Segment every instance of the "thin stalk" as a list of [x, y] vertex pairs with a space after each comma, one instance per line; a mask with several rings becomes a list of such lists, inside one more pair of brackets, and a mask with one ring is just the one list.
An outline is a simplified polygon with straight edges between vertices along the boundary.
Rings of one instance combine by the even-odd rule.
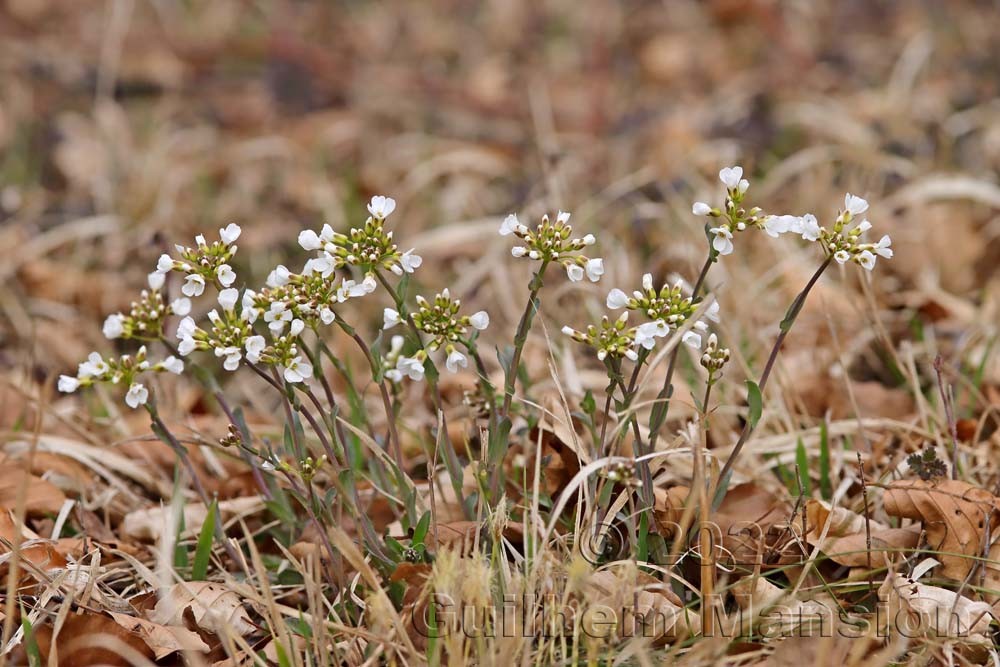
[[[813, 287], [830, 264], [832, 257], [828, 257], [820, 266], [810, 279], [803, 290], [795, 299], [789, 309], [781, 325], [780, 331], [775, 341], [757, 385], [762, 395], [782, 345], [790, 329]], [[724, 493], [734, 466], [746, 442], [754, 430], [756, 425], [748, 419], [734, 448], [720, 472], [718, 492]], [[722, 498], [717, 494], [712, 505], [716, 507]]]
[[[159, 415], [154, 402], [148, 402], [145, 406], [154, 426], [154, 431], [158, 437], [169, 445], [184, 467], [187, 474], [191, 479], [193, 488], [201, 501], [207, 509], [212, 507], [208, 494], [196, 472], [184, 447], [170, 431]], [[214, 514], [214, 519], [216, 539], [221, 543], [232, 561], [238, 564], [240, 560], [225, 534], [221, 513], [216, 504]]]
[[514, 393], [520, 359], [530, 329], [535, 315], [539, 307], [539, 300], [538, 295], [543, 285], [543, 276], [550, 260], [543, 260], [539, 268], [534, 275], [530, 285], [529, 297], [518, 325], [514, 340], [514, 347], [509, 366], [506, 370], [503, 406], [500, 413], [501, 418], [508, 416]]

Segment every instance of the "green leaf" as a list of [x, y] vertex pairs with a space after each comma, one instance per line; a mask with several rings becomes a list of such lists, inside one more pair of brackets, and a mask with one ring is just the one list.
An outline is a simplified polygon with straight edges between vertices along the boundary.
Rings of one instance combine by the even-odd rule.
[[512, 422], [508, 417], [504, 417], [497, 425], [496, 428], [491, 430], [488, 437], [487, 456], [488, 464], [495, 465], [502, 461], [507, 451], [509, 444], [509, 437], [512, 426]]
[[194, 560], [192, 567], [192, 581], [204, 581], [206, 576], [212, 548], [215, 528], [215, 521], [218, 510], [217, 500], [213, 500], [198, 538]]
[[805, 448], [803, 440], [799, 437], [796, 447], [796, 460], [801, 487], [801, 492], [804, 496], [808, 497], [812, 495], [811, 477], [810, 478], [807, 452]]
[[748, 400], [749, 413], [748, 417], [751, 430], [755, 428], [761, 417], [763, 408], [761, 391], [757, 383], [747, 379], [746, 383], [748, 392]]
[[30, 667], [42, 667], [42, 662], [41, 655], [33, 627], [29, 619], [29, 614], [22, 607], [21, 624], [24, 631], [24, 641], [25, 649]]
[[805, 299], [803, 294], [799, 294], [788, 308], [784, 317], [779, 326], [781, 332], [786, 333], [790, 330], [793, 324], [805, 303]]
[[585, 414], [593, 416], [596, 411], [596, 402], [592, 392], [589, 388], [585, 394], [585, 395], [581, 401], [580, 405]]
[[429, 511], [423, 514], [414, 530], [414, 533], [412, 539], [412, 544], [415, 545], [423, 544], [430, 524], [431, 515]]
[[828, 431], [828, 425], [825, 419], [820, 426], [820, 437], [819, 480], [821, 496], [824, 500], [831, 500], [833, 495], [833, 491], [830, 473], [830, 453]]

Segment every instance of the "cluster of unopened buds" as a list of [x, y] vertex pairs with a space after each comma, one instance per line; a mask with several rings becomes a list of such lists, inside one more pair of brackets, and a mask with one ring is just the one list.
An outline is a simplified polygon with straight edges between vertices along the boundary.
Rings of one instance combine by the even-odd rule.
[[558, 211], [555, 224], [551, 222], [548, 215], [544, 215], [541, 222], [533, 229], [519, 222], [518, 218], [513, 214], [506, 217], [499, 230], [501, 236], [515, 235], [524, 245], [514, 246], [511, 251], [513, 256], [519, 258], [524, 257], [546, 263], [553, 262], [561, 264], [565, 269], [570, 280], [576, 282], [583, 280], [585, 275], [591, 282], [598, 282], [604, 273], [603, 258], [590, 258], [580, 252], [597, 242], [594, 235], [589, 233], [582, 238], [572, 238], [572, 228], [568, 223], [571, 213]]
[[[452, 298], [448, 289], [444, 289], [431, 302], [419, 295], [415, 298], [419, 309], [412, 315], [413, 326], [419, 331], [431, 337], [424, 347], [426, 351], [433, 352], [443, 348], [447, 356], [445, 364], [448, 371], [454, 373], [468, 365], [467, 357], [458, 348], [459, 343], [468, 349], [470, 345], [470, 328], [481, 332], [489, 326], [489, 317], [487, 311], [479, 311], [470, 316], [459, 314], [461, 304], [460, 300]], [[415, 380], [421, 379], [423, 367], [422, 363], [426, 356], [422, 356], [418, 359], [397, 354], [394, 368], [386, 375], [397, 382], [404, 374]], [[402, 316], [396, 309], [385, 308], [383, 314], [383, 330], [389, 330], [402, 322]], [[422, 371], [415, 372], [415, 365], [418, 361]]]
[[191, 309], [190, 298], [180, 297], [167, 304], [160, 290], [165, 282], [165, 275], [159, 272], [152, 272], [147, 277], [149, 289], [141, 291], [139, 299], [131, 303], [128, 315], [120, 312], [107, 316], [103, 326], [103, 333], [107, 339], [133, 339], [150, 341], [162, 339], [164, 322], [170, 315], [187, 316]]
[[849, 193], [845, 195], [844, 209], [839, 213], [832, 231], [822, 227], [814, 215], [768, 215], [758, 207], [745, 208], [743, 202], [750, 183], [743, 177], [743, 170], [739, 165], [720, 170], [719, 178], [726, 187], [725, 205], [720, 209], [703, 202], [695, 202], [691, 210], [695, 215], [718, 218], [720, 223], [708, 230], [713, 236], [712, 246], [719, 255], [728, 255], [734, 251], [733, 235], [749, 228], [761, 229], [774, 238], [786, 233], [798, 234], [803, 240], [820, 243], [825, 254], [842, 264], [852, 260], [868, 270], [874, 269], [877, 257], [892, 258], [891, 238], [884, 234], [877, 243], [862, 242], [862, 237], [872, 226], [865, 218], [852, 227], [856, 219], [868, 210], [868, 201]]
[[717, 378], [730, 358], [730, 349], [719, 347], [718, 339], [715, 333], [711, 333], [708, 337], [707, 343], [700, 360], [700, 364], [707, 370], [712, 378]]
[[141, 346], [134, 356], [124, 355], [116, 359], [105, 359], [99, 352], [92, 352], [86, 361], [79, 364], [77, 376], [61, 375], [58, 382], [58, 389], [63, 392], [72, 392], [80, 388], [102, 383], [126, 387], [125, 403], [132, 408], [136, 408], [147, 403], [149, 396], [149, 390], [139, 379], [140, 375], [146, 372], [167, 372], [179, 375], [184, 369], [184, 363], [172, 355], [153, 365], [147, 358], [146, 346]]

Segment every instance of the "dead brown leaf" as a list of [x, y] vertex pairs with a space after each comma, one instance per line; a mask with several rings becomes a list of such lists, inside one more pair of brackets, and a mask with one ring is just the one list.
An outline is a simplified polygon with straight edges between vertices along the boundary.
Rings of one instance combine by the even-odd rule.
[[[893, 552], [915, 548], [918, 544], [920, 531], [914, 527], [906, 528], [893, 528], [871, 519], [866, 530], [865, 518], [847, 509], [838, 507], [830, 508], [827, 502], [810, 499], [806, 505], [807, 529], [805, 539], [812, 546], [819, 545], [820, 550], [838, 564], [854, 567], [865, 567], [869, 564], [868, 547], [868, 530], [871, 535], [871, 563], [873, 567], [882, 566]], [[821, 539], [825, 529], [826, 537]]]
[[184, 626], [183, 618], [186, 610], [190, 609], [198, 626], [206, 631], [214, 633], [224, 633], [226, 628], [230, 628], [237, 633], [245, 636], [256, 629], [239, 595], [220, 584], [202, 581], [181, 583], [175, 585], [161, 595], [149, 617], [152, 622], [168, 626]]
[[210, 648], [196, 633], [181, 626], [170, 626], [162, 625], [140, 618], [121, 613], [108, 612], [109, 616], [117, 623], [131, 634], [140, 637], [153, 652], [156, 660], [178, 651], [187, 651], [208, 652]]

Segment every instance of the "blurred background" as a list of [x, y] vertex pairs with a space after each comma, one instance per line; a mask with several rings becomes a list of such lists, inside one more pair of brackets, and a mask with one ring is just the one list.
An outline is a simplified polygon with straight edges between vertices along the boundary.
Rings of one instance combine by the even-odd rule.
[[[752, 183], [751, 200], [774, 212], [812, 213], [829, 222], [847, 190], [870, 199], [876, 232], [892, 234], [897, 255], [864, 283], [855, 271], [832, 273], [817, 301], [824, 310], [803, 326], [790, 362], [806, 369], [849, 355], [854, 378], [882, 389], [894, 383], [871, 340], [889, 347], [932, 329], [936, 348], [949, 345], [957, 365], [986, 363], [985, 373], [1000, 374], [989, 357], [998, 317], [1000, 102], [999, 5], [990, 1], [911, 2], [730, 0], [641, 2], [521, 1], [322, 2], [227, 0], [2, 0], [0, 18], [0, 370], [44, 380], [71, 369], [92, 349], [109, 349], [99, 330], [105, 314], [127, 307], [164, 249], [235, 221], [244, 227], [238, 267], [248, 284], [259, 283], [279, 260], [297, 268], [304, 255], [294, 242], [300, 229], [363, 222], [365, 201], [373, 194], [391, 194], [400, 204], [392, 220], [402, 249], [416, 246], [431, 269], [420, 277], [428, 290], [450, 285], [475, 302], [487, 303], [505, 335], [520, 311], [529, 268], [511, 261], [495, 227], [509, 211], [533, 219], [545, 211], [570, 210], [577, 230], [596, 233], [609, 270], [600, 286], [569, 284], [559, 275], [545, 309], [549, 324], [581, 324], [598, 312], [608, 288], [635, 285], [642, 271], [693, 277], [705, 255], [702, 222], [689, 214], [692, 200], [721, 201], [718, 168], [741, 163]], [[819, 261], [793, 241], [774, 243], [747, 235], [737, 253], [714, 270], [713, 287], [729, 286], [722, 305], [740, 318], [733, 336], [751, 349], [772, 332], [786, 305]], [[829, 313], [843, 329], [842, 348], [817, 362], [816, 339], [830, 336]], [[831, 407], [827, 389], [819, 386], [814, 413]]]

